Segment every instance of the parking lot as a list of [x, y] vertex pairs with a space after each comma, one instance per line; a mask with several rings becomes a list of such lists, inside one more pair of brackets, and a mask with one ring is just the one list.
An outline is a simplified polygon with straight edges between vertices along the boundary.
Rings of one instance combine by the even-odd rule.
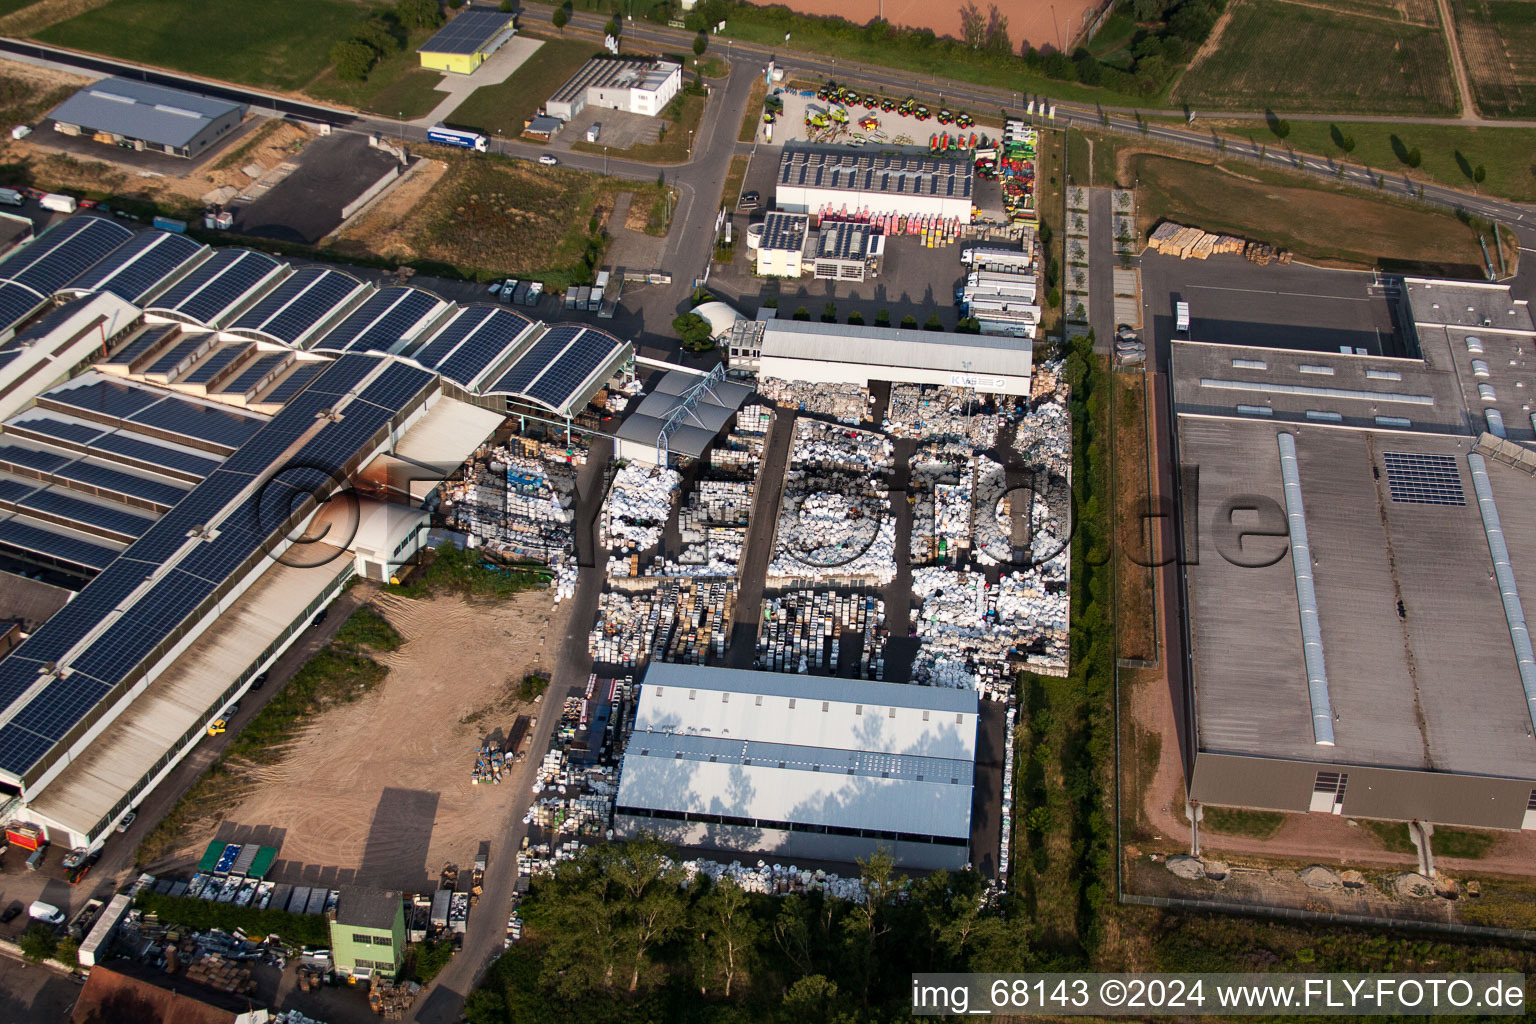
[[1214, 256], [1206, 260], [1184, 260], [1148, 252], [1140, 258], [1145, 324], [1165, 367], [1167, 346], [1174, 333], [1174, 303], [1190, 302], [1191, 339], [1204, 342], [1337, 353], [1344, 345], [1373, 355], [1408, 356], [1393, 304], [1386, 298], [1372, 273], [1313, 268], [1299, 263], [1260, 266], [1235, 255]]
[[572, 143], [586, 141], [589, 128], [596, 123], [601, 126], [596, 144], [610, 148], [615, 156], [623, 156], [622, 151], [633, 146], [657, 142], [659, 138], [662, 119], [634, 113], [589, 106], [564, 125], [551, 143], [551, 148], [558, 150], [569, 150]]

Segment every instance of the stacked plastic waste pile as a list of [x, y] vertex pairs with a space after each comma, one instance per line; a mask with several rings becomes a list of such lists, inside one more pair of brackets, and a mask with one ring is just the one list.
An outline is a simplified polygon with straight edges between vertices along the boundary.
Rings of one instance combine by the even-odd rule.
[[857, 385], [801, 382], [761, 376], [757, 383], [758, 392], [766, 398], [783, 407], [832, 417], [843, 423], [855, 425], [869, 419], [872, 399], [867, 390]]
[[989, 397], [964, 388], [893, 384], [883, 427], [893, 437], [962, 440], [977, 448], [990, 448], [997, 443], [1000, 419], [996, 412], [988, 411]]
[[607, 548], [633, 552], [639, 552], [654, 548], [659, 542], [682, 478], [675, 470], [644, 466], [638, 463], [630, 463], [617, 472], [604, 501], [601, 514], [602, 542]]
[[819, 580], [848, 577], [870, 579], [883, 586], [895, 576], [895, 523], [891, 513], [886, 475], [892, 466], [893, 443], [881, 434], [844, 428], [813, 420], [797, 420], [768, 577]]

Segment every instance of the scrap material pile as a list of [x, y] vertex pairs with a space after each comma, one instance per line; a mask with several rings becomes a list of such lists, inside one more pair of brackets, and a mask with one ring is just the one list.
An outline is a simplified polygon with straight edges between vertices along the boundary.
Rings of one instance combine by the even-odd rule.
[[[601, 509], [601, 542], [604, 547], [634, 554], [655, 548], [659, 543], [681, 481], [681, 475], [673, 470], [632, 463], [617, 471]], [[609, 575], [632, 575], [631, 570], [615, 571], [615, 562], [632, 568], [638, 565], [638, 560], [610, 559]]]
[[420, 986], [414, 982], [403, 982], [396, 984], [381, 978], [371, 981], [368, 994], [369, 1005], [373, 1012], [381, 1015], [388, 1020], [401, 1020], [410, 1008], [420, 990]]
[[1066, 665], [1068, 605], [1065, 555], [1044, 566], [1002, 574], [997, 585], [990, 585], [981, 573], [944, 567], [922, 567], [913, 569], [913, 594], [922, 599], [918, 629], [921, 644], [913, 665], [914, 680], [931, 685], [976, 689], [985, 696], [1007, 701], [1013, 689], [1008, 664], [1011, 658], [1041, 669], [1061, 669]]
[[487, 550], [518, 560], [531, 559], [548, 563], [567, 561], [573, 549], [574, 496], [576, 480], [573, 464], [585, 461], [585, 451], [562, 448], [557, 450], [530, 439], [517, 437], [510, 440], [511, 447], [484, 448], [471, 462], [462, 481], [447, 486], [442, 507], [450, 525], [478, 538]]
[[213, 953], [202, 957], [187, 965], [183, 976], [188, 980], [228, 993], [245, 995], [254, 993], [257, 988], [250, 969], [229, 960], [221, 954]]
[[757, 383], [758, 392], [781, 407], [830, 416], [843, 423], [856, 425], [869, 419], [872, 398], [864, 387], [852, 384], [814, 383], [791, 381], [770, 377], [760, 377]]
[[801, 590], [765, 600], [755, 668], [802, 674], [810, 672], [838, 674], [842, 652], [842, 637], [849, 636], [859, 644], [858, 678], [884, 679], [886, 631], [884, 601], [875, 595]]
[[655, 589], [633, 593], [611, 591], [601, 594], [596, 623], [589, 636], [589, 650], [596, 662], [635, 669], [647, 659], [703, 665], [712, 651], [715, 659], [723, 658], [736, 596], [735, 579], [661, 579]]
[[[592, 675], [582, 696], [567, 697], [548, 752], [538, 770], [533, 788], [536, 799], [523, 819], [558, 840], [560, 835], [594, 837], [604, 835], [611, 824], [614, 801], [618, 792], [617, 741], [633, 703], [634, 679], [601, 679]], [[519, 871], [528, 870], [520, 853]]]
[[1010, 120], [1005, 123], [1003, 143], [994, 151], [977, 151], [978, 171], [983, 177], [1000, 180], [1003, 194], [1004, 211], [1010, 224], [1034, 228], [1038, 226], [1039, 216], [1036, 200], [1036, 165], [1038, 158], [1038, 131], [1019, 120]]
[[885, 435], [839, 427], [818, 420], [798, 419], [795, 426], [772, 559], [767, 571], [768, 578], [822, 580], [840, 578], [867, 579], [882, 587], [895, 577], [895, 521], [891, 514], [887, 476], [892, 467], [893, 444]]
[[910, 462], [911, 476], [909, 485], [913, 512], [909, 557], [917, 564], [962, 559], [970, 549], [974, 494], [973, 490], [974, 460], [971, 449], [967, 445], [949, 442], [920, 445]]
[[990, 448], [997, 443], [1000, 417], [968, 389], [904, 384], [894, 384], [891, 388], [889, 405], [883, 428], [889, 436], [927, 440], [963, 440], [978, 448]]
[[504, 743], [492, 738], [488, 738], [475, 748], [475, 764], [471, 774], [472, 784], [500, 784], [504, 776], [509, 775], [515, 763], [522, 759], [518, 754], [516, 748], [517, 738], [509, 737]]
[[[748, 893], [768, 895], [803, 895], [819, 893], [829, 898], [862, 904], [866, 898], [862, 878], [843, 876], [820, 869], [804, 869], [795, 865], [769, 864], [760, 860], [750, 867], [734, 860], [728, 864], [700, 858], [677, 861], [663, 858], [664, 867], [681, 867], [691, 884], [702, 876], [715, 881], [729, 877]], [[583, 848], [579, 842], [569, 840], [561, 843], [526, 844], [518, 857], [519, 873], [525, 875], [536, 875], [551, 872], [562, 862], [581, 855]]]
[[1226, 254], [1242, 255], [1248, 243], [1238, 236], [1212, 234], [1199, 229], [1165, 221], [1152, 232], [1149, 238], [1149, 247], [1160, 254], [1177, 256], [1182, 259], [1206, 259], [1213, 255]]
[[687, 504], [679, 514], [679, 527], [682, 546], [677, 561], [658, 556], [651, 570], [651, 576], [735, 576], [742, 556], [752, 500], [752, 486], [748, 481], [701, 479], [690, 490]]

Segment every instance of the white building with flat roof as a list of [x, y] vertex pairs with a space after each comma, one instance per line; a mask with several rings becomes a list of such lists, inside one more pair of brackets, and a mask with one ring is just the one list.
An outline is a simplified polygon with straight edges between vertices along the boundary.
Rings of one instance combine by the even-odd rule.
[[743, 356], [732, 355], [733, 365], [755, 366], [760, 376], [813, 383], [855, 384], [867, 388], [871, 380], [968, 388], [987, 393], [1024, 396], [1029, 394], [1032, 369], [1032, 342], [1024, 338], [962, 334], [775, 319], [762, 322], [761, 337], [732, 342], [734, 349], [747, 349]]
[[974, 691], [850, 679], [813, 678], [721, 668], [654, 663], [641, 686], [634, 728], [625, 749], [614, 826], [624, 836], [648, 830], [675, 845], [847, 862], [867, 856], [883, 845], [906, 868], [957, 869], [968, 863], [979, 700]]
[[545, 113], [568, 122], [589, 105], [650, 116], [659, 116], [681, 89], [682, 66], [676, 62], [594, 57], [573, 75], [545, 104]]

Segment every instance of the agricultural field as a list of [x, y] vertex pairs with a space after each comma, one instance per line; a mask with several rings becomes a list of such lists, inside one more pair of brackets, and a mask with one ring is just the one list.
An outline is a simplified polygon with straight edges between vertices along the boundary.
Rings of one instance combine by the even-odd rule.
[[1464, 62], [1477, 105], [1484, 116], [1536, 116], [1536, 3], [1531, 0], [1451, 0], [1451, 7]]
[[[1363, 165], [1394, 178], [1406, 174], [1417, 180], [1433, 181], [1454, 188], [1520, 201], [1536, 200], [1536, 173], [1532, 173], [1532, 158], [1536, 151], [1536, 129], [1513, 127], [1403, 124], [1287, 120], [1290, 131], [1282, 145], [1262, 121], [1200, 118], [1195, 127], [1243, 140], [1268, 145], [1273, 152], [1288, 145], [1293, 151], [1340, 159], [1352, 166]], [[1484, 166], [1487, 178], [1478, 186], [1473, 175], [1477, 166]], [[1412, 167], [1416, 150], [1420, 166]]]
[[1132, 158], [1140, 186], [1137, 199], [1138, 227], [1142, 238], [1157, 221], [1167, 219], [1217, 232], [1230, 233], [1291, 249], [1298, 257], [1312, 261], [1360, 266], [1411, 263], [1427, 268], [1480, 268], [1481, 252], [1475, 233], [1451, 214], [1368, 197], [1344, 186], [1311, 185], [1284, 174], [1241, 165], [1230, 168], [1150, 154], [1139, 154]]
[[330, 64], [329, 49], [385, 4], [368, 0], [266, 0], [259, 6], [259, 27], [253, 24], [253, 5], [237, 0], [111, 0], [103, 6], [41, 30], [36, 38], [48, 43], [271, 90], [299, 92]]
[[448, 266], [479, 280], [511, 276], [540, 278], [552, 287], [590, 279], [591, 269], [600, 262], [606, 246], [607, 219], [620, 192], [632, 192], [631, 209], [651, 211], [662, 186], [625, 181], [503, 157], [444, 153], [428, 173], [415, 176], [343, 235], [334, 248], [341, 254]]
[[1228, 109], [1418, 114], [1455, 114], [1458, 103], [1444, 38], [1440, 28], [1336, 10], [1324, 5], [1283, 0], [1233, 0], [1229, 21], [1220, 36], [1186, 72], [1173, 90], [1172, 98], [1198, 110]]
[[452, 126], [510, 138], [520, 135], [524, 125], [557, 89], [599, 49], [592, 42], [572, 39], [544, 39], [538, 50], [502, 83], [480, 87], [445, 120]]

